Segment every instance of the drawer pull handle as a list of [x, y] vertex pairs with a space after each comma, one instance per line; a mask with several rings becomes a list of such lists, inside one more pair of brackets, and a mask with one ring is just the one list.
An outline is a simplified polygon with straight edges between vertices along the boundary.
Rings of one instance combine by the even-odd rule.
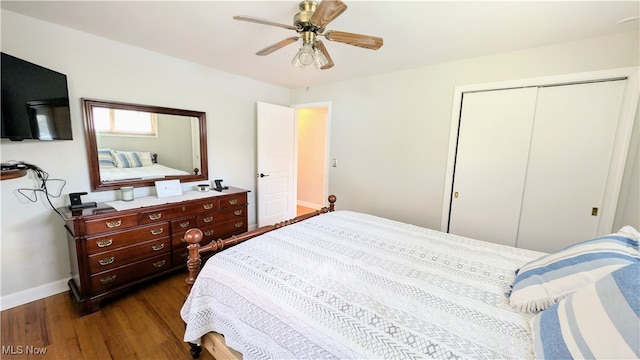
[[243, 211], [241, 210], [238, 210], [234, 211], [234, 214], [237, 216], [239, 216], [243, 214]]
[[230, 205], [234, 205], [238, 203], [238, 200], [236, 199], [231, 199], [233, 200], [229, 200], [228, 202]]
[[159, 268], [165, 265], [166, 261], [167, 260], [163, 260], [155, 262], [154, 261], [153, 265], [155, 268]]
[[209, 231], [205, 231], [204, 234], [206, 236], [210, 236], [214, 234], [214, 230], [207, 230]]
[[160, 228], [158, 229], [153, 229], [150, 231], [152, 235], [157, 235], [163, 233], [164, 228]]
[[105, 240], [101, 240], [96, 242], [97, 246], [100, 248], [108, 247], [108, 246], [112, 245], [113, 241], [113, 239], [109, 239]]
[[113, 228], [118, 227], [122, 225], [122, 220], [120, 219], [117, 220], [109, 221], [106, 222], [106, 226], [109, 228]]
[[183, 243], [186, 243], [186, 241], [184, 237], [183, 237], [179, 240]]
[[101, 278], [99, 281], [104, 285], [111, 283], [116, 280], [116, 274], [110, 276], [109, 277]]
[[98, 261], [101, 266], [105, 266], [111, 264], [115, 261], [115, 257], [113, 256], [106, 258], [98, 260]]
[[179, 223], [179, 225], [181, 228], [185, 228], [189, 226], [190, 222], [188, 221], [183, 222]]
[[182, 258], [186, 258], [185, 259], [189, 257], [189, 253], [187, 252], [185, 252], [181, 254]]
[[164, 247], [164, 243], [160, 243], [162, 244], [153, 245], [152, 248], [153, 251], [158, 251], [163, 249]]
[[203, 204], [203, 208], [207, 210], [208, 210], [212, 209], [214, 205], [211, 203], [207, 204]]
[[162, 217], [162, 213], [152, 213], [154, 214], [149, 214], [148, 217], [150, 220], [157, 220], [161, 218]]
[[243, 226], [243, 222], [237, 222], [239, 223], [235, 223], [235, 227], [238, 228], [239, 228]]
[[213, 216], [209, 216], [211, 217], [207, 217], [202, 220], [206, 223], [209, 223], [213, 221]]

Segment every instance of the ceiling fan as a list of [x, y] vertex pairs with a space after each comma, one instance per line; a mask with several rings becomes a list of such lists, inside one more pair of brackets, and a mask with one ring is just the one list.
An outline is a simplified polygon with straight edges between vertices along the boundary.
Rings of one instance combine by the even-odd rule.
[[295, 42], [302, 38], [303, 42], [302, 46], [292, 61], [293, 65], [300, 68], [313, 64], [318, 68], [323, 70], [331, 68], [334, 64], [323, 42], [318, 38], [322, 36], [329, 40], [373, 50], [379, 49], [383, 44], [383, 38], [333, 30], [326, 30], [326, 26], [346, 10], [348, 6], [339, 0], [324, 0], [319, 3], [315, 1], [302, 1], [299, 5], [300, 12], [294, 16], [293, 25], [282, 24], [263, 19], [250, 16], [234, 16], [234, 20], [238, 20], [279, 27], [296, 31], [299, 35], [290, 37], [267, 47], [257, 52], [256, 55], [264, 56]]

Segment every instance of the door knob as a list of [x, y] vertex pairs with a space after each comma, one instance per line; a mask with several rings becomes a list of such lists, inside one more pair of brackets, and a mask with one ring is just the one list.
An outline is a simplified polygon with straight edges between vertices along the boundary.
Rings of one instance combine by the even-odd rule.
[[261, 179], [262, 178], [268, 176], [269, 176], [269, 175], [261, 173], [258, 175]]

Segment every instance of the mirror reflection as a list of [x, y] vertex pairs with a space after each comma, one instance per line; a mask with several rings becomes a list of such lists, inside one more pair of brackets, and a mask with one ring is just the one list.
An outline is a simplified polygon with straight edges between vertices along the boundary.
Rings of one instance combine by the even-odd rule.
[[93, 190], [101, 190], [116, 189], [122, 186], [153, 186], [155, 181], [167, 179], [178, 179], [183, 182], [208, 179], [206, 160], [205, 114], [201, 112], [124, 103], [108, 102], [99, 100], [83, 99], [83, 103], [92, 186]]

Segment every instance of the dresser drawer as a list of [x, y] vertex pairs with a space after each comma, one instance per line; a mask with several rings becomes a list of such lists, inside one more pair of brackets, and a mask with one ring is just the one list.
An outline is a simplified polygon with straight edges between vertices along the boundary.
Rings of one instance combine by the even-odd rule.
[[175, 251], [174, 249], [173, 258], [173, 262], [174, 266], [182, 266], [186, 268], [186, 266], [188, 258], [189, 253], [187, 249], [185, 248], [184, 250], [180, 251]]
[[186, 232], [188, 229], [192, 228], [197, 227], [197, 222], [196, 217], [190, 217], [171, 221], [171, 230], [173, 235], [174, 235]]
[[218, 204], [218, 197], [215, 196], [203, 201], [199, 201], [195, 203], [191, 204], [185, 206], [185, 212], [189, 214], [193, 214], [212, 211], [215, 211], [219, 209]]
[[242, 220], [246, 220], [246, 208], [235, 208], [231, 208], [226, 210], [222, 210], [217, 212], [213, 212], [202, 214], [196, 216], [196, 225], [200, 228], [226, 221], [234, 219]]
[[87, 251], [89, 255], [114, 250], [118, 248], [138, 243], [144, 241], [165, 237], [169, 235], [169, 223], [166, 222], [143, 226], [125, 231], [118, 232], [100, 236], [90, 237], [86, 239]]
[[144, 211], [140, 213], [140, 223], [145, 224], [162, 221], [166, 221], [174, 219], [186, 215], [183, 210], [184, 206], [173, 206], [175, 207], [170, 207], [156, 210]]
[[[247, 231], [246, 220], [243, 219], [235, 221], [228, 221], [224, 223], [219, 223], [210, 226], [198, 228], [203, 232], [203, 238], [200, 242], [201, 247], [208, 244], [212, 241], [219, 239], [224, 239], [233, 235], [236, 235]], [[183, 234], [173, 235], [172, 238], [172, 245], [175, 256], [184, 256], [183, 253], [188, 253], [187, 244], [184, 238], [184, 232]]]
[[220, 199], [219, 206], [221, 210], [226, 208], [244, 205], [246, 205], [246, 194], [242, 193], [244, 194], [240, 194], [227, 196], [222, 199]]
[[218, 233], [215, 238], [224, 238], [241, 233], [247, 231], [247, 221], [244, 219], [237, 219], [239, 220], [234, 220], [226, 222], [216, 225], [215, 229]]
[[240, 207], [238, 208], [228, 208], [230, 209], [220, 211], [217, 215], [216, 221], [220, 221], [220, 222], [229, 220], [234, 219], [242, 220], [246, 219], [246, 207]]
[[167, 253], [156, 257], [141, 261], [125, 266], [97, 274], [91, 276], [92, 291], [95, 293], [109, 290], [137, 279], [143, 278], [151, 274], [169, 269], [171, 266], [171, 254]]
[[89, 257], [89, 265], [90, 273], [93, 274], [122, 266], [141, 260], [170, 252], [171, 248], [170, 239], [168, 236], [161, 239], [146, 242], [122, 248], [112, 251], [105, 252], [93, 255]]
[[[207, 244], [213, 240], [217, 239], [225, 233], [219, 228], [221, 226], [218, 224], [208, 226], [199, 228], [203, 233], [203, 238], [200, 242], [201, 247], [202, 246]], [[172, 234], [172, 245], [174, 250], [186, 249], [187, 245], [186, 241], [184, 237], [185, 232], [177, 234]]]
[[87, 220], [85, 223], [85, 234], [90, 235], [101, 233], [119, 230], [136, 226], [138, 225], [138, 214], [130, 214], [126, 215], [113, 216], [106, 218], [95, 220]]
[[201, 228], [212, 225], [218, 222], [219, 212], [211, 212], [202, 214], [196, 216], [196, 227]]

